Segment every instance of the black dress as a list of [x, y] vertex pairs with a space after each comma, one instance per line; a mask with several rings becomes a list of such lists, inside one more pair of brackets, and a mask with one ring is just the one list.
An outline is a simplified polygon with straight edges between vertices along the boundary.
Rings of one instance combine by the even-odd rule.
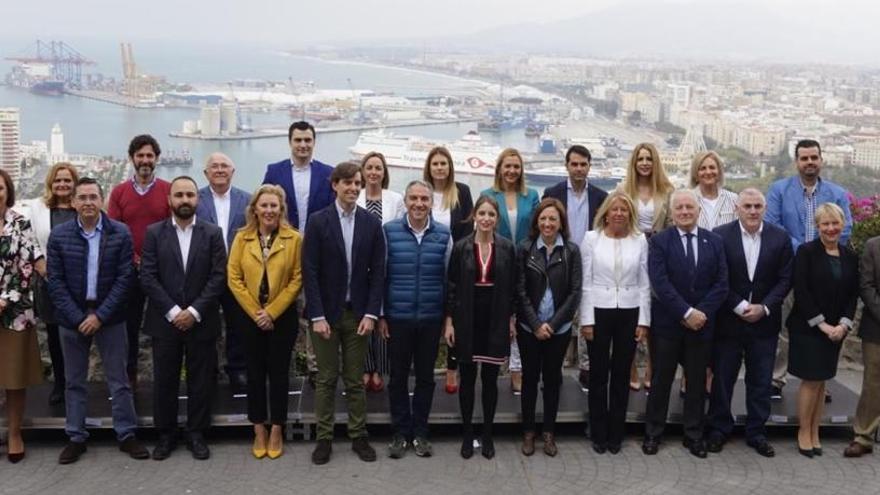
[[842, 341], [834, 342], [818, 328], [818, 322], [823, 320], [830, 325], [837, 325], [842, 321], [853, 321], [858, 295], [858, 259], [854, 252], [840, 244], [838, 257], [828, 255], [819, 239], [800, 246], [795, 259], [794, 284], [794, 305], [786, 324], [789, 328], [790, 340], [788, 373], [804, 380], [821, 381], [833, 378], [836, 374]]

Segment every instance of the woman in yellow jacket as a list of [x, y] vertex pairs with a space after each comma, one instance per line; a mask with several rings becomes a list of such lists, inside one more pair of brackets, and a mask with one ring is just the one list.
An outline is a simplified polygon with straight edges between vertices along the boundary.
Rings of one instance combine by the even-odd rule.
[[[250, 318], [245, 324], [244, 330], [248, 385], [248, 419], [254, 424], [255, 438], [252, 450], [255, 457], [261, 458], [267, 455], [273, 459], [281, 456], [283, 448], [283, 426], [287, 421], [289, 377], [288, 373], [293, 346], [298, 332], [298, 321], [294, 303], [302, 287], [301, 258], [302, 236], [288, 224], [284, 190], [277, 186], [264, 184], [254, 193], [246, 211], [247, 224], [237, 233], [231, 248], [228, 261], [228, 284], [238, 303]], [[267, 417], [266, 382], [268, 377], [269, 385], [269, 412]], [[265, 423], [268, 418], [272, 426], [268, 438]]]

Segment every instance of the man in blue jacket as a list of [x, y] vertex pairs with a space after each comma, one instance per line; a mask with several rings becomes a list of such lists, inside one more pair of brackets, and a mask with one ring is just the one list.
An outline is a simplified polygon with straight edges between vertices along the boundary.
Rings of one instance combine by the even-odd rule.
[[[428, 183], [416, 180], [407, 185], [404, 198], [407, 214], [401, 219], [389, 222], [383, 226], [387, 243], [386, 286], [383, 317], [378, 324], [383, 336], [391, 339], [389, 344], [391, 368], [389, 395], [393, 434], [392, 442], [389, 446], [389, 457], [402, 458], [410, 442], [417, 456], [430, 457], [433, 449], [428, 441], [428, 419], [432, 405], [434, 386], [433, 369], [437, 354], [443, 319], [446, 284], [446, 269], [452, 245], [450, 229], [430, 218], [434, 191]], [[407, 392], [410, 366], [414, 366], [416, 384], [412, 400]]]
[[688, 189], [674, 191], [670, 200], [674, 225], [651, 237], [649, 247], [648, 268], [652, 291], [652, 323], [650, 343], [654, 369], [651, 392], [648, 398], [645, 415], [645, 438], [641, 449], [647, 456], [656, 454], [666, 424], [670, 391], [678, 365], [681, 360], [688, 385], [683, 408], [684, 445], [695, 457], [706, 458], [707, 450], [703, 439], [704, 395], [707, 368], [716, 313], [724, 302], [728, 291], [728, 278], [723, 242], [718, 235], [697, 226], [700, 209], [698, 200], [694, 192]]
[[81, 178], [74, 189], [73, 205], [77, 212], [77, 220], [60, 225], [53, 230], [48, 241], [48, 289], [56, 309], [56, 316], [59, 322], [62, 348], [65, 357], [66, 391], [66, 431], [70, 440], [59, 456], [59, 463], [66, 464], [75, 463], [86, 450], [87, 378], [90, 346], [94, 339], [98, 347], [112, 401], [113, 426], [122, 451], [139, 460], [149, 458], [149, 451], [134, 438], [137, 419], [127, 370], [128, 342], [126, 330], [127, 304], [130, 289], [136, 281], [131, 261], [133, 251], [131, 235], [126, 225], [111, 219], [101, 211], [103, 204], [103, 190], [93, 178]]
[[366, 420], [366, 397], [362, 378], [368, 340], [380, 313], [385, 274], [385, 241], [380, 220], [356, 203], [362, 187], [362, 175], [358, 163], [344, 162], [334, 169], [330, 179], [337, 197], [333, 204], [313, 215], [306, 232], [303, 251], [303, 279], [306, 295], [306, 312], [310, 321], [318, 367], [315, 408], [317, 420], [317, 444], [311, 460], [318, 465], [328, 463], [332, 449], [336, 388], [340, 373], [340, 355], [342, 359], [342, 377], [348, 409], [348, 435], [352, 442], [352, 449], [363, 462], [374, 462], [377, 454], [367, 441]]
[[[335, 196], [329, 179], [334, 168], [312, 158], [316, 139], [315, 127], [304, 121], [296, 121], [289, 127], [288, 138], [292, 158], [268, 165], [263, 183], [277, 185], [284, 189], [289, 223], [302, 234], [306, 233], [307, 220], [312, 214], [325, 208], [333, 203]], [[317, 368], [310, 332], [303, 332], [306, 345], [307, 363], [310, 385], [314, 387]], [[298, 311], [303, 310], [302, 296], [297, 301]]]
[[[795, 147], [795, 164], [799, 174], [778, 180], [771, 185], [768, 191], [765, 221], [782, 227], [788, 234], [795, 254], [801, 244], [814, 240], [818, 234], [815, 226], [814, 215], [816, 207], [827, 202], [836, 204], [844, 211], [845, 223], [841, 236], [840, 243], [847, 243], [852, 231], [852, 220], [849, 201], [846, 190], [839, 185], [820, 177], [823, 161], [820, 144], [811, 138], [798, 141]], [[788, 331], [784, 326], [779, 336], [777, 356], [773, 372], [773, 400], [782, 400], [781, 390], [786, 381], [788, 358]], [[792, 305], [792, 298], [788, 296], [783, 307], [782, 321], [785, 322]], [[826, 402], [831, 400], [830, 393], [826, 391]]]
[[268, 166], [262, 183], [278, 185], [285, 190], [289, 223], [300, 232], [304, 233], [310, 215], [329, 206], [334, 201], [334, 193], [331, 187], [330, 178], [333, 167], [313, 159], [313, 155], [316, 137], [314, 127], [306, 121], [298, 121], [290, 125], [288, 133], [291, 157]]
[[[208, 156], [205, 164], [204, 173], [209, 185], [199, 189], [196, 215], [200, 221], [206, 221], [219, 226], [223, 234], [227, 255], [238, 230], [246, 224], [246, 209], [251, 197], [249, 193], [232, 185], [235, 170], [235, 166], [231, 159], [223, 153], [215, 152]], [[242, 332], [243, 320], [246, 316], [227, 286], [220, 298], [225, 324], [226, 373], [234, 391], [245, 391], [247, 383], [243, 336]]]

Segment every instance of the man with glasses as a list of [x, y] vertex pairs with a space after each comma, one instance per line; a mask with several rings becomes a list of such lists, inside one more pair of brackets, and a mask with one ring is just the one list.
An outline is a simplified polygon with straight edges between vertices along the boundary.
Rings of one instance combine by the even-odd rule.
[[139, 460], [149, 458], [149, 451], [134, 438], [137, 421], [131, 388], [126, 370], [129, 344], [125, 324], [129, 309], [128, 305], [129, 289], [136, 283], [132, 263], [132, 239], [127, 226], [111, 219], [101, 211], [103, 204], [103, 190], [93, 178], [81, 178], [74, 189], [73, 205], [77, 212], [77, 219], [57, 226], [50, 235], [48, 243], [48, 290], [55, 306], [60, 328], [61, 345], [65, 358], [66, 392], [66, 431], [70, 440], [59, 456], [59, 464], [75, 463], [86, 450], [87, 377], [91, 344], [94, 339], [100, 353], [106, 380], [111, 394], [113, 424], [120, 450]]

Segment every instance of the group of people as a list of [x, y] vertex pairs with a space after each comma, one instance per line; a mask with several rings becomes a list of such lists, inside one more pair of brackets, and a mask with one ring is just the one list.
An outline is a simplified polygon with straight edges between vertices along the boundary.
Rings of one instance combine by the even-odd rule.
[[[847, 456], [869, 453], [880, 416], [877, 378], [880, 365], [880, 239], [869, 241], [860, 261], [846, 244], [852, 224], [844, 189], [820, 177], [822, 162], [820, 143], [804, 139], [795, 148], [797, 175], [774, 183], [766, 196], [752, 187], [735, 194], [723, 188], [724, 164], [714, 151], [696, 155], [691, 168], [691, 188], [674, 189], [654, 146], [643, 142], [634, 149], [624, 183], [608, 194], [589, 183], [590, 151], [576, 144], [565, 155], [568, 178], [542, 192], [527, 187], [523, 158], [516, 149], [505, 149], [496, 160], [494, 184], [473, 200], [469, 187], [455, 180], [453, 158], [443, 146], [428, 152], [422, 179], [411, 181], [401, 194], [389, 190], [389, 168], [380, 152], [332, 167], [314, 159], [315, 129], [306, 122], [294, 122], [288, 131], [291, 157], [268, 166], [263, 183], [252, 195], [232, 185], [235, 167], [229, 157], [216, 152], [205, 160], [206, 187], [185, 175], [166, 182], [153, 174], [162, 150], [151, 135], [135, 136], [128, 149], [135, 173], [105, 196], [100, 184], [63, 162], [49, 170], [44, 197], [16, 203], [13, 182], [0, 170], [0, 327], [0, 385], [7, 393], [10, 462], [19, 462], [25, 454], [21, 433], [26, 388], [43, 379], [35, 327], [37, 317], [46, 323], [55, 384], [50, 402], [65, 405], [68, 442], [58, 458], [61, 464], [75, 463], [86, 451], [87, 378], [91, 343], [96, 342], [112, 400], [113, 425], [121, 450], [136, 459], [167, 459], [178, 445], [178, 393], [184, 361], [187, 398], [185, 445], [197, 460], [211, 456], [206, 440], [219, 365], [215, 345], [225, 318], [226, 370], [231, 383], [247, 390], [247, 415], [254, 428], [253, 457], [282, 456], [292, 351], [304, 317], [315, 378], [317, 440], [311, 461], [323, 465], [331, 459], [337, 384], [342, 379], [352, 449], [363, 462], [377, 459], [366, 430], [366, 391], [388, 390], [393, 435], [387, 454], [432, 456], [428, 424], [435, 385], [433, 374], [441, 338], [449, 348], [446, 390], [458, 394], [462, 420], [461, 457], [474, 456], [476, 383], [480, 377], [482, 412], [479, 448], [483, 458], [494, 457], [493, 425], [502, 365], [521, 378], [522, 454], [534, 455], [539, 434], [535, 413], [539, 384], [543, 395], [542, 452], [557, 455], [554, 433], [565, 355], [572, 341], [577, 340], [581, 384], [589, 390], [589, 424], [594, 452], [617, 454], [623, 444], [629, 389], [649, 388], [642, 451], [656, 455], [666, 424], [669, 398], [678, 366], [682, 365], [684, 445], [697, 458], [721, 451], [732, 432], [731, 396], [744, 362], [747, 409], [746, 442], [763, 456], [775, 455], [764, 431], [774, 393], [774, 364], [788, 355], [787, 372], [800, 378], [798, 452], [810, 457], [823, 454], [819, 434], [827, 380], [834, 377], [842, 339], [852, 330], [857, 297], [866, 301], [862, 329], [866, 379]], [[154, 423], [160, 437], [152, 453], [135, 437], [138, 344], [141, 324], [152, 345]], [[644, 380], [634, 364], [640, 342], [649, 350]], [[790, 349], [777, 360], [778, 334], [785, 327]]]

